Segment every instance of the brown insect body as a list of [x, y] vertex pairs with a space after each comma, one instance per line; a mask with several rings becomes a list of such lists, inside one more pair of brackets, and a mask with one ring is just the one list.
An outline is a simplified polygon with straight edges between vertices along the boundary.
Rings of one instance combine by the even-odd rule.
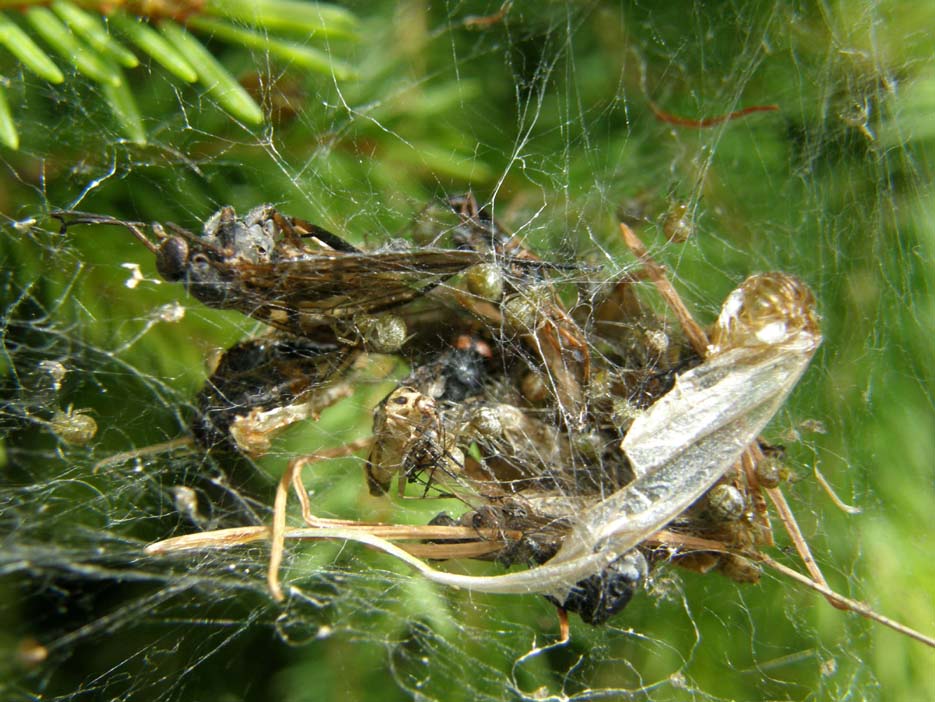
[[182, 282], [193, 296], [211, 307], [237, 310], [296, 336], [309, 333], [317, 327], [363, 315], [372, 315], [398, 307], [421, 296], [450, 277], [481, 261], [479, 254], [470, 251], [424, 250], [363, 252], [337, 236], [302, 220], [284, 217], [268, 205], [253, 209], [244, 219], [238, 219], [231, 208], [223, 208], [206, 222], [202, 235], [197, 237], [178, 229], [162, 242], [157, 253], [157, 268], [166, 280]]
[[[343, 323], [342, 331], [354, 326], [355, 318], [375, 315], [401, 306], [420, 297], [444, 281], [485, 259], [483, 254], [469, 250], [418, 249], [365, 252], [324, 229], [296, 218], [286, 217], [269, 205], [262, 205], [240, 218], [231, 207], [224, 207], [207, 220], [199, 236], [175, 225], [152, 225], [155, 243], [144, 232], [142, 223], [77, 212], [52, 212], [66, 226], [77, 223], [122, 225], [127, 228], [155, 254], [157, 270], [166, 281], [181, 282], [192, 295], [210, 307], [236, 310], [295, 336], [318, 335], [320, 327]], [[360, 338], [343, 339], [348, 343], [359, 343]]]

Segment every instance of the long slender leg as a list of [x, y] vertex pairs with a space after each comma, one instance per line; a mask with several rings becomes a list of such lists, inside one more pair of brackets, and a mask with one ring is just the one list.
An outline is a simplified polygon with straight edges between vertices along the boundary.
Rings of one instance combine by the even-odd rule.
[[635, 233], [625, 223], [620, 223], [621, 234], [625, 243], [631, 251], [641, 262], [647, 274], [675, 315], [694, 350], [703, 358], [707, 355], [709, 342], [706, 334], [700, 325], [696, 322], [679, 295], [666, 276], [665, 268], [653, 259], [645, 246]]
[[366, 437], [329, 450], [323, 450], [310, 457], [295, 459], [291, 461], [281, 481], [283, 483], [287, 480], [292, 483], [293, 489], [299, 501], [304, 522], [310, 527], [341, 526], [348, 526], [362, 523], [354, 520], [344, 520], [321, 518], [312, 514], [308, 493], [302, 481], [302, 471], [308, 463], [348, 456], [370, 446], [372, 442], [372, 437]]
[[290, 461], [276, 489], [271, 537], [271, 550], [267, 580], [269, 589], [274, 599], [278, 601], [284, 600], [279, 578], [279, 573], [284, 551], [288, 495], [290, 484], [294, 488], [300, 503], [304, 520], [311, 526], [340, 526], [357, 523], [340, 520], [328, 520], [312, 516], [308, 495], [301, 481], [301, 472], [307, 466], [318, 461], [350, 455], [370, 444], [373, 439], [367, 438], [354, 441], [343, 446], [325, 450], [313, 455], [298, 457]]

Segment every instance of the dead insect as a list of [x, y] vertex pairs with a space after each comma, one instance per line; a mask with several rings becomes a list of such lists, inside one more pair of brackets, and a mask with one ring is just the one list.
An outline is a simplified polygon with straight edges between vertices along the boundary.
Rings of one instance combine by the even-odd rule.
[[576, 601], [573, 590], [599, 587], [591, 578], [599, 575], [675, 519], [722, 477], [741, 457], [780, 406], [807, 365], [820, 341], [812, 296], [802, 284], [787, 275], [773, 274], [751, 278], [725, 301], [710, 359], [679, 377], [674, 387], [633, 423], [621, 444], [635, 474], [633, 481], [576, 514], [557, 554], [539, 567], [499, 576], [474, 577], [436, 571], [390, 543], [368, 537], [358, 539], [406, 560], [430, 580], [455, 587], [495, 593], [542, 593], [560, 602]]
[[460, 474], [465, 466], [465, 449], [470, 448], [465, 441], [468, 428], [465, 409], [484, 389], [492, 351], [485, 341], [467, 335], [460, 335], [453, 345], [415, 368], [375, 409], [373, 431], [374, 440], [367, 466], [367, 478], [371, 493], [377, 495], [385, 493], [393, 477], [399, 477], [399, 494], [403, 492], [405, 482], [414, 482], [427, 472], [426, 490], [437, 473], [453, 477]]
[[[182, 282], [191, 294], [210, 307], [237, 310], [279, 329], [281, 335], [241, 343], [226, 353], [197, 398], [199, 412], [191, 427], [195, 440], [205, 447], [226, 444], [253, 456], [267, 451], [272, 434], [293, 422], [312, 416], [350, 391], [335, 381], [346, 371], [361, 348], [380, 353], [396, 353], [410, 337], [406, 319], [387, 312], [419, 298], [450, 277], [483, 260], [484, 254], [467, 250], [417, 249], [365, 252], [316, 225], [284, 215], [264, 204], [240, 218], [231, 207], [224, 207], [207, 220], [198, 236], [173, 224], [145, 224], [100, 215], [66, 211], [52, 212], [65, 228], [76, 223], [124, 226], [155, 255], [157, 269], [164, 280]], [[155, 451], [176, 448], [186, 442], [178, 440], [150, 448]], [[97, 467], [142, 454], [135, 452], [109, 458]]]
[[604, 624], [628, 604], [637, 588], [642, 587], [649, 573], [649, 565], [646, 559], [638, 549], [634, 549], [614, 560], [598, 573], [588, 576], [574, 584], [563, 600], [550, 595], [546, 597], [563, 610], [578, 613], [582, 620], [591, 625]]
[[[237, 310], [294, 336], [314, 335], [320, 326], [339, 325], [339, 334], [352, 344], [367, 340], [374, 316], [413, 301], [454, 275], [484, 260], [485, 256], [475, 251], [427, 249], [363, 251], [321, 227], [284, 215], [266, 204], [239, 218], [232, 207], [224, 207], [206, 221], [202, 233], [197, 235], [173, 224], [149, 224], [155, 242], [143, 232], [148, 225], [98, 215], [67, 211], [52, 212], [52, 216], [62, 221], [63, 228], [75, 224], [99, 224], [124, 226], [156, 256], [157, 271], [169, 282], [182, 282], [192, 295], [210, 307]], [[381, 326], [373, 330], [382, 351], [388, 349]]]
[[319, 341], [275, 334], [242, 341], [224, 352], [217, 366], [200, 391], [196, 400], [197, 414], [191, 425], [193, 435], [197, 443], [207, 449], [223, 445], [253, 456], [267, 453], [273, 435], [279, 430], [300, 420], [317, 416], [323, 409], [350, 393], [350, 388], [341, 381], [359, 353], [357, 349], [328, 340]]
[[426, 470], [433, 474], [438, 469], [452, 476], [460, 473], [464, 463], [464, 455], [455, 444], [455, 434], [447, 432], [434, 399], [409, 386], [401, 386], [392, 392], [378, 407], [374, 414], [373, 442], [367, 468], [367, 478], [371, 494], [379, 495], [386, 492], [393, 477], [399, 476], [399, 494], [403, 493], [405, 482], [414, 480]]

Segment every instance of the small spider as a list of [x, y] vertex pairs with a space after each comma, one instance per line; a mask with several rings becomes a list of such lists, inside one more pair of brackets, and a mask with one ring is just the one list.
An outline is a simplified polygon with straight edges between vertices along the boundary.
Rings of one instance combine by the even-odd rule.
[[406, 481], [412, 481], [423, 471], [428, 470], [433, 474], [438, 470], [453, 476], [462, 471], [465, 456], [452, 440], [454, 435], [445, 431], [435, 400], [412, 387], [402, 386], [393, 391], [378, 407], [374, 414], [373, 442], [367, 466], [367, 479], [371, 494], [380, 495], [386, 493], [394, 476], [405, 476], [398, 481], [399, 494], [402, 495]]

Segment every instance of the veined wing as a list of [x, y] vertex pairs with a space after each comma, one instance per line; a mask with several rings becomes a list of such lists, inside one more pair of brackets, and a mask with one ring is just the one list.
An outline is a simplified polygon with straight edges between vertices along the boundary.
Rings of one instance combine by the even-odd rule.
[[324, 255], [305, 255], [263, 263], [234, 262], [214, 262], [230, 289], [226, 305], [291, 332], [312, 323], [351, 318], [358, 315], [379, 313], [407, 303], [423, 295], [452, 276], [479, 262], [483, 256], [473, 251], [447, 250], [415, 250], [403, 252], [346, 252]]

